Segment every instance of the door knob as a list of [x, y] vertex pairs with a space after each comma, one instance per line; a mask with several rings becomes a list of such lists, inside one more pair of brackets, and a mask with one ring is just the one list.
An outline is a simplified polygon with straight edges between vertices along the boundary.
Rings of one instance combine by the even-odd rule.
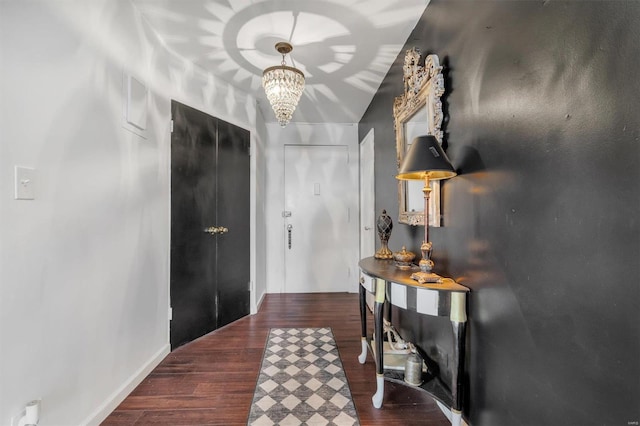
[[212, 235], [219, 234], [224, 234], [228, 232], [228, 228], [224, 227], [217, 227], [214, 226], [203, 229], [205, 230], [203, 231]]

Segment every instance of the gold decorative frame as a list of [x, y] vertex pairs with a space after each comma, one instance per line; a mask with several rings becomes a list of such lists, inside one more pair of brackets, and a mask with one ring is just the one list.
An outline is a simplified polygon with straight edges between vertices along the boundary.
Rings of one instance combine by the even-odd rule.
[[[403, 160], [407, 144], [405, 137], [405, 124], [425, 107], [428, 125], [422, 134], [433, 135], [442, 144], [443, 133], [441, 127], [443, 119], [442, 104], [440, 99], [444, 91], [444, 80], [438, 56], [433, 54], [426, 56], [424, 66], [419, 65], [421, 55], [419, 49], [414, 47], [406, 52], [403, 69], [404, 93], [400, 96], [395, 98], [393, 109], [394, 122], [396, 135], [397, 163], [398, 171]], [[398, 180], [399, 222], [411, 225], [424, 225], [424, 211], [407, 211], [407, 181]], [[440, 226], [440, 181], [431, 181], [432, 190], [429, 202], [429, 226]], [[422, 199], [422, 193], [414, 194]]]

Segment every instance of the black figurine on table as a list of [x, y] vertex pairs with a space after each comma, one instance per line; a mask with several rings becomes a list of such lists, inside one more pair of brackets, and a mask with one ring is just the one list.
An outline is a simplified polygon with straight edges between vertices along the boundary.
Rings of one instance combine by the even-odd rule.
[[381, 215], [378, 218], [376, 224], [379, 238], [381, 242], [381, 246], [379, 250], [375, 253], [374, 257], [378, 259], [393, 259], [393, 254], [388, 247], [388, 241], [390, 237], [393, 226], [393, 223], [391, 217], [387, 215], [386, 210], [383, 210]]

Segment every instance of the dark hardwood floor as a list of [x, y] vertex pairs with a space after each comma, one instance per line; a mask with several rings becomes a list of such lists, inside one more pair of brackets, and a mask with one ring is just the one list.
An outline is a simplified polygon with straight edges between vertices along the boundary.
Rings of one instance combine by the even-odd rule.
[[371, 397], [375, 391], [375, 366], [370, 354], [365, 365], [358, 364], [357, 357], [361, 350], [358, 295], [343, 293], [315, 293], [311, 294], [270, 294], [266, 296], [258, 314], [246, 317], [179, 348], [167, 356], [152, 372], [118, 407], [103, 423], [103, 425], [136, 425], [155, 424], [178, 425], [246, 425], [268, 330], [275, 327], [331, 327], [336, 341], [358, 414], [362, 425], [424, 425], [445, 426], [450, 424], [430, 397], [420, 391], [385, 381], [384, 406], [379, 410], [372, 407]]

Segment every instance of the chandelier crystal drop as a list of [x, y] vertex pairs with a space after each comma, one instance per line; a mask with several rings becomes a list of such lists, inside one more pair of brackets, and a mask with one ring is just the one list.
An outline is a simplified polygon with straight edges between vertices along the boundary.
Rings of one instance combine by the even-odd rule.
[[275, 45], [276, 50], [282, 54], [282, 65], [270, 67], [264, 70], [263, 74], [262, 83], [267, 97], [274, 111], [279, 124], [284, 127], [289, 123], [300, 99], [305, 85], [305, 78], [303, 72], [294, 67], [287, 66], [285, 62], [285, 55], [293, 49], [289, 43], [284, 42], [280, 42]]

